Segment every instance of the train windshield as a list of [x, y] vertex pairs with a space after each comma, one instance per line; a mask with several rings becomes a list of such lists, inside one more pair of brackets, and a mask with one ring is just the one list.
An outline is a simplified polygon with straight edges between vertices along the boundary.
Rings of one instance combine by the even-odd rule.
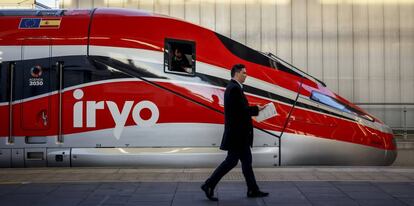
[[374, 119], [368, 115], [363, 112], [344, 103], [339, 100], [323, 94], [319, 92], [313, 91], [312, 92], [311, 99], [315, 101], [319, 102], [325, 105], [332, 107], [341, 111], [361, 117], [370, 121], [374, 121]]
[[350, 113], [354, 113], [347, 109], [346, 105], [345, 105], [334, 99], [333, 98], [318, 92], [313, 91], [311, 97], [312, 100], [319, 102], [326, 105], [342, 111], [345, 112]]

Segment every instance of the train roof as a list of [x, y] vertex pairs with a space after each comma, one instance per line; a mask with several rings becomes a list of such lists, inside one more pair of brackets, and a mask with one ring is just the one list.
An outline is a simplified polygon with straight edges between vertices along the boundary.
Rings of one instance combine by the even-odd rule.
[[36, 17], [60, 17], [78, 15], [82, 15], [89, 16], [93, 14], [94, 12], [99, 11], [100, 14], [120, 15], [127, 16], [156, 16], [168, 18], [168, 16], [161, 15], [146, 11], [134, 9], [109, 8], [95, 8], [93, 9], [8, 9], [0, 10], [0, 16], [8, 16], [25, 17], [29, 16]]

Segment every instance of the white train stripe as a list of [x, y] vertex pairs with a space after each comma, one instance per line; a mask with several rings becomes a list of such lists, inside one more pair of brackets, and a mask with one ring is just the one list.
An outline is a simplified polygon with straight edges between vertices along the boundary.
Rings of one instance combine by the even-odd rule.
[[21, 46], [0, 46], [0, 61], [16, 61], [21, 60], [21, 50], [22, 50]]
[[51, 46], [26, 46], [26, 45], [21, 47], [22, 49], [22, 56], [21, 54], [22, 60], [27, 60], [38, 59], [47, 58], [52, 56], [51, 51]]
[[56, 45], [52, 46], [52, 56], [54, 57], [67, 56], [82, 55], [86, 55], [87, 53], [87, 46], [85, 45], [72, 46], [64, 45]]
[[[65, 56], [86, 55], [87, 49], [87, 45], [63, 45], [41, 46], [34, 46], [24, 45], [24, 48], [29, 48], [35, 52], [28, 52], [24, 57], [22, 54], [22, 46], [0, 46], [0, 61], [21, 61], [23, 56], [24, 60], [28, 60], [40, 58], [56, 57]], [[50, 49], [51, 53], [45, 53], [42, 51], [46, 51], [47, 48]], [[40, 52], [36, 52], [37, 49]]]

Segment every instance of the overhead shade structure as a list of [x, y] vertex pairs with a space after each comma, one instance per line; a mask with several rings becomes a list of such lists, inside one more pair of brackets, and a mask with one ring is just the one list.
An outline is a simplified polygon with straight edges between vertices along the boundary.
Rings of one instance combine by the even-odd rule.
[[35, 8], [35, 0], [1, 0], [0, 3], [0, 8], [4, 9], [11, 8], [26, 9]]
[[51, 9], [51, 7], [56, 8], [58, 8], [56, 0], [9, 0], [0, 0], [0, 9]]

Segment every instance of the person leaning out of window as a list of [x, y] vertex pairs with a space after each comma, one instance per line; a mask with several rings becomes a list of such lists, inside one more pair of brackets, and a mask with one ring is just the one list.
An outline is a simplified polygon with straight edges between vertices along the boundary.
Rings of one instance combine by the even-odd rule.
[[188, 73], [192, 73], [192, 69], [190, 64], [180, 48], [175, 48], [174, 51], [171, 64], [172, 71], [184, 72]]

